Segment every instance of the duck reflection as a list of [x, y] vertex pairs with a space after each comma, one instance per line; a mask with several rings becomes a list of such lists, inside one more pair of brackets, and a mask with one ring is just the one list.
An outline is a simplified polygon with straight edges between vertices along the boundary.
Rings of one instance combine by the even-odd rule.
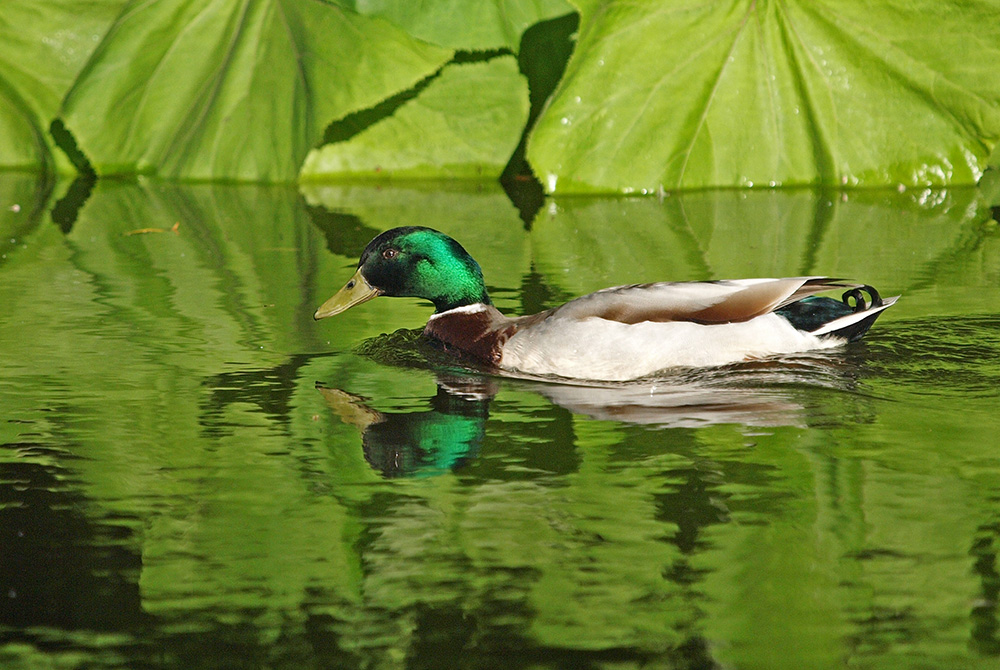
[[669, 383], [660, 382], [619, 388], [548, 385], [535, 389], [554, 403], [576, 414], [586, 415], [596, 419], [609, 420], [667, 428], [691, 428], [717, 424], [740, 424], [759, 427], [804, 426], [803, 407], [779, 391], [753, 388], [730, 388], [681, 382]]
[[457, 469], [477, 456], [484, 436], [489, 403], [498, 390], [495, 380], [475, 377], [463, 378], [439, 378], [437, 394], [428, 401], [432, 409], [421, 412], [398, 413], [377, 411], [367, 406], [363, 398], [338, 389], [316, 384], [330, 408], [345, 422], [361, 430], [364, 457], [372, 468], [388, 478], [407, 476], [430, 476]]
[[344, 390], [316, 384], [331, 409], [345, 422], [361, 430], [364, 455], [371, 467], [386, 477], [427, 476], [455, 470], [478, 456], [483, 441], [490, 403], [503, 386], [538, 393], [569, 412], [598, 419], [663, 428], [694, 428], [717, 424], [735, 424], [753, 427], [806, 426], [805, 390], [817, 387], [845, 388], [855, 384], [850, 365], [834, 364], [830, 359], [804, 359], [793, 362], [763, 363], [662, 376], [639, 383], [608, 385], [576, 385], [531, 379], [496, 378], [473, 374], [438, 374], [437, 394], [428, 400], [430, 410], [413, 412], [379, 412], [368, 406], [365, 399]]
[[666, 428], [694, 428], [718, 424], [737, 424], [754, 427], [807, 426], [807, 411], [803, 403], [811, 389], [849, 390], [854, 388], [863, 369], [860, 359], [820, 352], [705, 369], [689, 369], [670, 372], [636, 383], [595, 386], [528, 382], [531, 389], [571, 412], [599, 419]]

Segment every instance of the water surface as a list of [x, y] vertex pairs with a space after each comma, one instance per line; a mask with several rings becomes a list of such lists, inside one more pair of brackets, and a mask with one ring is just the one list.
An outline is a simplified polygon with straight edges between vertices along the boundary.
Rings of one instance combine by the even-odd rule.
[[[101, 181], [80, 207], [66, 186], [16, 174], [0, 179], [0, 668], [996, 668], [999, 661], [1000, 527], [1000, 233], [975, 192], [706, 192], [656, 199], [562, 199], [548, 202], [528, 228], [498, 187], [272, 188]], [[378, 300], [317, 324], [311, 311], [345, 282], [366, 242], [384, 228], [407, 224], [433, 225], [457, 237], [482, 264], [493, 299], [507, 313], [529, 313], [603, 286], [640, 281], [821, 274], [861, 279], [902, 300], [879, 320], [865, 341], [837, 351], [706, 371], [676, 371], [641, 383], [587, 387], [483, 376], [429, 353], [412, 335], [431, 310], [418, 300]]]

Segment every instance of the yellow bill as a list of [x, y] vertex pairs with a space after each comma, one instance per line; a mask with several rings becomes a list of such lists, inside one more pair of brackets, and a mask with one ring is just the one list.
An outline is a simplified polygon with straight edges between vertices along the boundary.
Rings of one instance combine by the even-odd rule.
[[338, 314], [354, 306], [368, 301], [380, 295], [380, 291], [370, 286], [362, 275], [360, 268], [345, 285], [345, 286], [332, 297], [322, 304], [314, 314], [314, 319], [318, 320]]

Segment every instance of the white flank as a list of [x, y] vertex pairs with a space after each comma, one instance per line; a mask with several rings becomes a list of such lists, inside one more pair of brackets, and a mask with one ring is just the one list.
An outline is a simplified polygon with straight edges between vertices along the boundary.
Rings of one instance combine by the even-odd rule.
[[704, 325], [688, 322], [647, 322], [628, 324], [598, 318], [574, 319], [551, 318], [514, 334], [504, 346], [500, 367], [527, 373], [609, 381], [624, 381], [644, 376], [675, 366], [718, 366], [762, 357], [835, 347], [844, 342], [839, 338], [823, 338], [794, 329], [786, 319], [774, 314], [767, 314], [742, 323]]

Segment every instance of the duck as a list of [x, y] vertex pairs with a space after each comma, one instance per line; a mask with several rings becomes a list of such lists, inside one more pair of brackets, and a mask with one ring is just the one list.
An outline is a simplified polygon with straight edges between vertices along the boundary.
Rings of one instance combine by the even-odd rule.
[[[369, 242], [360, 257], [356, 270], [346, 284], [314, 312], [315, 320], [331, 317], [380, 296], [423, 298], [435, 306], [422, 334], [449, 353], [489, 371], [545, 378], [615, 382], [635, 380], [676, 368], [704, 368], [838, 347], [862, 338], [883, 311], [895, 303], [899, 296], [883, 299], [872, 286], [823, 276], [644, 283], [610, 287], [574, 299], [562, 305], [532, 315], [511, 317], [502, 314], [491, 301], [480, 266], [453, 237], [424, 226], [403, 226], [384, 231]], [[840, 299], [816, 295], [832, 291], [843, 292]]]

